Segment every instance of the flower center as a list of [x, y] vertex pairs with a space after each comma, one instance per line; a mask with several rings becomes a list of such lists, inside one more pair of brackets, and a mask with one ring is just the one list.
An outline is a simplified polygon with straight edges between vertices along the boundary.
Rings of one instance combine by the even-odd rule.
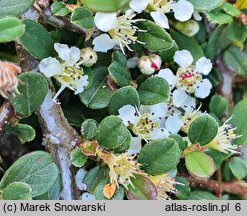
[[188, 130], [191, 124], [195, 119], [199, 117], [200, 114], [198, 112], [201, 107], [201, 105], [197, 110], [193, 109], [193, 110], [189, 112], [185, 112], [182, 118], [183, 122], [183, 124], [181, 128], [182, 131], [186, 133], [188, 133]]
[[117, 18], [118, 20], [118, 27], [114, 29], [113, 29], [108, 32], [113, 39], [116, 39], [123, 53], [125, 53], [124, 51], [124, 47], [127, 47], [128, 50], [133, 51], [129, 46], [130, 44], [138, 42], [139, 43], [143, 43], [139, 41], [138, 40], [137, 36], [135, 36], [135, 34], [137, 31], [141, 31], [133, 24], [139, 21], [143, 21], [143, 19], [137, 19], [133, 20], [133, 18], [137, 15], [133, 12], [129, 12], [131, 13], [126, 13], [126, 14]]
[[130, 178], [134, 176], [133, 174], [136, 173], [138, 173], [139, 167], [140, 169], [140, 164], [137, 163], [134, 159], [135, 155], [121, 154], [121, 155], [114, 156], [116, 155], [112, 155], [112, 157], [110, 157], [110, 161], [105, 161], [108, 165], [110, 169], [109, 175], [110, 177], [111, 183], [115, 182], [118, 186], [118, 183], [122, 184], [123, 186], [127, 188], [128, 185], [132, 183]]
[[239, 136], [234, 133], [234, 130], [237, 128], [234, 128], [229, 124], [226, 122], [220, 127], [219, 126], [218, 132], [215, 138], [210, 143], [206, 145], [206, 147], [215, 149], [224, 153], [227, 153], [228, 151], [233, 153], [237, 153], [237, 151], [235, 149], [238, 147], [232, 144], [233, 140], [239, 137]]
[[150, 3], [151, 8], [155, 11], [160, 10], [161, 10], [165, 13], [167, 13], [171, 11], [171, 8], [174, 1], [172, 0], [151, 0]]
[[140, 118], [139, 122], [135, 125], [133, 127], [132, 131], [137, 135], [139, 135], [145, 139], [148, 140], [150, 139], [150, 134], [154, 129], [158, 127], [158, 124], [155, 122], [150, 118], [150, 114], [143, 114], [145, 115], [141, 115]]
[[61, 84], [73, 90], [76, 90], [76, 83], [75, 81], [80, 79], [84, 74], [83, 70], [81, 70], [74, 66], [69, 66], [65, 65], [67, 66], [63, 66], [63, 71], [60, 75], [54, 76]]
[[180, 68], [178, 69], [177, 74], [177, 88], [182, 88], [186, 90], [186, 91], [190, 93], [194, 93], [195, 91], [195, 87], [194, 87], [196, 83], [202, 81], [202, 76], [194, 71], [194, 68], [191, 66], [186, 69], [187, 70]]

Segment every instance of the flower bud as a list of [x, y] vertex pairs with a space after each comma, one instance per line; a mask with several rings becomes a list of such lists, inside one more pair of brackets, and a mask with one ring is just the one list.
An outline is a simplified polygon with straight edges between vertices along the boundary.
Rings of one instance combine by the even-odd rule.
[[96, 63], [98, 59], [98, 57], [96, 53], [92, 48], [89, 47], [81, 49], [81, 59], [80, 63], [85, 66], [88, 67], [89, 67]]
[[160, 67], [161, 67], [162, 61], [159, 55], [152, 54], [148, 56], [143, 56], [140, 58], [138, 66], [141, 72], [146, 75], [150, 75], [154, 73], [155, 71], [159, 71]]

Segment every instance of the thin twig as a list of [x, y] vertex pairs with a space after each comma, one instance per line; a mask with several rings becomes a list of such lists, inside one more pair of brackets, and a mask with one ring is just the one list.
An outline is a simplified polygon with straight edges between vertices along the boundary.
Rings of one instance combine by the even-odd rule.
[[247, 183], [243, 182], [244, 181], [235, 180], [228, 182], [220, 182], [206, 178], [198, 178], [194, 177], [184, 174], [180, 174], [180, 176], [184, 177], [189, 183], [192, 187], [197, 187], [209, 190], [213, 192], [217, 195], [224, 193], [229, 193], [237, 195], [244, 198], [247, 198]]
[[232, 87], [234, 80], [234, 74], [224, 63], [221, 55], [219, 53], [216, 58], [216, 66], [220, 73], [222, 77], [221, 83], [219, 85], [218, 89], [218, 93], [226, 98], [228, 102], [228, 106], [225, 112], [225, 116], [228, 116], [229, 111], [233, 108], [234, 104], [233, 99], [233, 94]]

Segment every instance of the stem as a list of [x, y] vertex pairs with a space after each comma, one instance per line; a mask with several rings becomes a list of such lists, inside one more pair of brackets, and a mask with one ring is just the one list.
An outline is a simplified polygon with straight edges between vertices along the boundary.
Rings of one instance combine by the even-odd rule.
[[219, 53], [216, 58], [216, 64], [217, 68], [221, 74], [222, 75], [222, 79], [220, 84], [219, 85], [218, 89], [218, 93], [223, 96], [228, 100], [228, 106], [224, 114], [226, 116], [228, 116], [229, 111], [233, 108], [234, 104], [233, 99], [233, 94], [232, 87], [234, 80], [234, 75], [232, 71], [224, 64], [222, 57]]
[[185, 178], [189, 183], [192, 187], [198, 187], [209, 190], [213, 192], [217, 195], [224, 193], [229, 193], [237, 195], [241, 197], [246, 198], [247, 196], [247, 183], [243, 182], [244, 181], [235, 180], [228, 182], [220, 182], [206, 178], [198, 178], [190, 176], [186, 174], [179, 174], [179, 176], [181, 176]]
[[[60, 105], [55, 103], [52, 98], [55, 93], [54, 88], [50, 82], [49, 90], [42, 104], [39, 109], [36, 113], [38, 117], [43, 134], [44, 138], [44, 143], [48, 152], [53, 155], [60, 170], [62, 178], [62, 187], [61, 198], [65, 200], [79, 199], [79, 191], [75, 183], [75, 177], [74, 172], [71, 167], [71, 163], [69, 157], [70, 152], [74, 147], [79, 137], [75, 129], [72, 128], [68, 123], [63, 113]], [[21, 45], [17, 44], [17, 51], [20, 61], [20, 65], [23, 71], [29, 71], [37, 68], [38, 63]]]

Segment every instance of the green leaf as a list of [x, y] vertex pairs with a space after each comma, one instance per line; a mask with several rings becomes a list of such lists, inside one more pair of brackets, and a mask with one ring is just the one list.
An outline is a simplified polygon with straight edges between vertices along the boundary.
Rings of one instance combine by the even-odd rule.
[[222, 164], [227, 158], [227, 156], [228, 158], [230, 154], [226, 154], [213, 149], [209, 149], [209, 148], [204, 151], [207, 155], [208, 155], [213, 159], [215, 164], [216, 170], [220, 169], [220, 168]]
[[192, 144], [195, 144], [199, 143], [201, 145], [205, 145], [209, 143], [216, 137], [218, 130], [218, 124], [216, 120], [212, 117], [209, 115], [202, 115], [194, 120], [191, 124], [188, 131], [188, 136]]
[[96, 166], [87, 173], [83, 179], [83, 184], [84, 182], [87, 186], [87, 190], [89, 193], [94, 194], [95, 190], [102, 180], [106, 179], [108, 176], [109, 169], [107, 167], [103, 166]]
[[226, 50], [223, 55], [223, 57], [225, 64], [227, 64], [229, 68], [233, 70], [233, 71], [239, 75], [243, 75], [247, 74], [247, 51], [245, 50], [241, 51], [240, 48], [239, 48], [235, 46], [232, 46]]
[[186, 36], [178, 32], [174, 31], [172, 31], [171, 34], [172, 37], [176, 42], [179, 48], [179, 50], [183, 50], [184, 49], [190, 51], [193, 57], [195, 63], [199, 58], [204, 56], [204, 53], [201, 47], [195, 39], [191, 37]]
[[94, 27], [94, 18], [92, 13], [88, 10], [82, 7], [79, 7], [74, 10], [71, 16], [71, 21], [78, 25], [79, 26], [83, 28], [89, 29]]
[[169, 97], [170, 92], [170, 88], [169, 85], [166, 80], [160, 77], [156, 76], [152, 77], [151, 77], [146, 80], [139, 86], [138, 91], [140, 98], [141, 104], [146, 105], [152, 105], [163, 102], [167, 101]]
[[187, 169], [191, 175], [198, 177], [210, 177], [215, 171], [215, 167], [213, 159], [209, 156], [203, 152], [190, 152], [185, 158], [185, 164]]
[[81, 133], [83, 136], [84, 137], [88, 140], [93, 139], [96, 135], [98, 128], [98, 123], [93, 119], [88, 119], [84, 121], [81, 126]]
[[247, 120], [246, 122], [247, 116], [247, 100], [243, 100], [236, 104], [231, 112], [230, 116], [232, 116], [232, 120], [231, 118], [230, 123], [233, 127], [236, 127], [236, 129], [233, 133], [238, 134], [242, 136], [234, 140], [234, 144], [237, 145], [241, 145], [246, 143], [247, 141]]
[[53, 49], [53, 42], [51, 36], [44, 26], [32, 20], [31, 20], [25, 19], [27, 20], [23, 20], [23, 22], [26, 26], [26, 30], [25, 32], [20, 39], [21, 44], [23, 45], [25, 49], [35, 57], [41, 60], [42, 59], [51, 56]]
[[171, 37], [164, 29], [152, 22], [148, 20], [146, 21], [142, 21], [138, 22], [138, 25], [139, 29], [148, 31], [146, 32], [139, 32], [138, 35], [138, 40], [145, 43], [145, 45], [144, 45], [146, 49], [154, 51], [159, 51], [168, 50], [174, 46], [175, 44], [175, 42]]
[[183, 139], [180, 135], [176, 134], [172, 134], [168, 137], [174, 139], [175, 139], [175, 140], [178, 144], [181, 151], [184, 151], [188, 144], [187, 141], [183, 140]]
[[112, 54], [112, 59], [113, 63], [115, 61], [119, 63], [124, 66], [128, 65], [127, 64], [127, 59], [126, 57], [122, 52], [118, 51], [114, 51]]
[[77, 106], [65, 106], [67, 107], [62, 107], [63, 109], [64, 114], [69, 124], [76, 127], [80, 128], [81, 127], [81, 123], [85, 120], [85, 118], [83, 114], [83, 109], [82, 111], [81, 107]]
[[17, 39], [24, 34], [25, 30], [25, 24], [22, 23], [18, 18], [12, 17], [8, 17], [0, 19], [0, 43], [13, 41]]
[[244, 42], [247, 38], [247, 27], [245, 26], [240, 22], [233, 20], [235, 21], [230, 22], [227, 28], [227, 36], [231, 41], [236, 43], [239, 42]]
[[20, 139], [22, 143], [29, 142], [30, 142], [35, 138], [36, 134], [35, 130], [30, 125], [24, 124], [16, 124], [14, 127], [15, 132], [16, 134]]
[[193, 191], [190, 193], [189, 200], [217, 200], [219, 199], [210, 192], [204, 191], [195, 190], [197, 191]]
[[233, 4], [225, 2], [224, 2], [222, 6], [222, 10], [223, 10], [227, 13], [232, 16], [239, 17], [241, 13], [241, 11], [237, 9], [233, 6]]
[[108, 104], [112, 94], [112, 92], [107, 86], [106, 88], [105, 82], [107, 78], [108, 72], [107, 68], [103, 67], [101, 67], [94, 70], [94, 79], [93, 83], [89, 88], [85, 90], [81, 93], [79, 95], [81, 102], [91, 109], [102, 109], [108, 106]]
[[117, 11], [122, 8], [128, 4], [129, 0], [103, 0], [105, 1], [99, 0], [80, 0], [83, 4], [86, 7], [91, 10], [96, 11], [109, 12], [113, 12]]
[[131, 139], [131, 135], [129, 131], [125, 125], [123, 124], [121, 119], [115, 116], [109, 116], [102, 120], [103, 121], [99, 124], [98, 131], [96, 137], [97, 140], [100, 146], [110, 150], [113, 150], [122, 146], [126, 146], [126, 151], [129, 147]]
[[187, 0], [192, 3], [194, 7], [197, 11], [210, 11], [220, 6], [224, 1], [225, 0], [206, 0], [208, 1], [202, 0]]
[[52, 185], [51, 186], [46, 193], [43, 194], [34, 198], [36, 200], [59, 200], [61, 191], [62, 189], [62, 179], [61, 175], [58, 175], [58, 176], [54, 184]]
[[186, 200], [188, 199], [191, 192], [191, 187], [190, 189], [189, 183], [185, 178], [181, 177], [176, 177], [176, 182], [179, 184], [176, 184], [176, 191], [177, 189], [176, 197], [177, 197], [181, 200]]
[[14, 182], [10, 184], [3, 190], [2, 198], [5, 200], [30, 200], [32, 199], [31, 192], [32, 194], [32, 190], [31, 188], [28, 184], [21, 182]]
[[222, 26], [218, 26], [212, 33], [208, 41], [205, 51], [205, 55], [209, 58], [213, 60], [215, 57], [220, 47], [220, 44], [225, 40], [229, 40], [226, 36], [225, 38], [226, 32], [226, 26], [224, 25], [220, 25]]
[[118, 110], [125, 105], [131, 105], [139, 107], [140, 105], [140, 99], [138, 93], [135, 88], [128, 86], [117, 90], [112, 96], [109, 103], [108, 110], [110, 114], [115, 115], [119, 115]]
[[209, 106], [209, 110], [210, 112], [215, 114], [218, 117], [220, 117], [224, 112], [228, 104], [228, 100], [226, 98], [216, 94], [215, 95], [211, 97]]
[[10, 100], [16, 112], [17, 112], [24, 116], [30, 116], [33, 112], [37, 110], [42, 103], [48, 91], [48, 83], [45, 77], [41, 74], [37, 72], [27, 72], [19, 75], [18, 78], [22, 80], [23, 84], [19, 84], [18, 89], [20, 93], [21, 94], [15, 97], [12, 95], [10, 98]]
[[70, 154], [70, 160], [73, 166], [74, 165], [76, 167], [81, 167], [85, 164], [87, 160], [87, 156], [83, 154], [80, 148], [76, 148], [72, 150]]
[[162, 58], [163, 62], [172, 62], [174, 61], [173, 58], [175, 54], [176, 51], [178, 51], [178, 45], [176, 44], [174, 44], [174, 46], [168, 50], [162, 51], [159, 52], [160, 57]]
[[175, 140], [174, 139], [166, 138], [168, 139], [163, 139], [152, 141], [145, 145], [141, 150], [138, 157], [138, 162], [142, 164], [142, 169], [151, 175], [157, 175], [162, 174], [169, 171], [174, 168], [175, 168], [179, 161], [180, 156], [180, 152], [179, 147]]
[[0, 3], [0, 17], [7, 16], [19, 16], [23, 14], [26, 11], [33, 5], [34, 1], [35, 0], [1, 0]]
[[233, 175], [239, 180], [244, 179], [247, 175], [247, 165], [245, 161], [239, 157], [234, 157], [230, 159], [229, 163], [229, 167]]
[[134, 187], [133, 188], [130, 184], [128, 187], [129, 190], [126, 191], [127, 196], [129, 200], [157, 200], [158, 194], [157, 189], [153, 183], [147, 177], [140, 175], [134, 175], [136, 176], [131, 179], [132, 182]]
[[111, 199], [108, 199], [104, 196], [103, 191], [105, 185], [109, 183], [109, 181], [108, 180], [104, 180], [100, 182], [96, 188], [94, 192], [94, 193], [96, 200], [123, 200], [124, 198], [125, 193], [124, 189], [121, 185], [118, 187], [117, 187], [115, 192]]
[[129, 85], [131, 80], [131, 76], [129, 70], [124, 66], [120, 63], [115, 61], [111, 63], [111, 64], [108, 68], [109, 73], [114, 82], [118, 84], [118, 85], [122, 87], [123, 86]]
[[226, 24], [232, 22], [233, 19], [232, 16], [226, 13], [220, 8], [216, 8], [218, 9], [215, 9], [207, 13], [206, 14], [206, 15], [210, 22], [217, 24]]
[[23, 182], [29, 185], [32, 189], [32, 198], [40, 195], [46, 193], [55, 182], [59, 173], [59, 171], [52, 157], [48, 153], [41, 151], [35, 151], [25, 155], [20, 158], [13, 164], [10, 167], [5, 173], [0, 183], [0, 189], [6, 188], [10, 184], [14, 182]]
[[54, 2], [51, 6], [51, 10], [54, 15], [57, 16], [63, 16], [67, 15], [70, 11], [69, 10], [63, 3], [59, 2]]

